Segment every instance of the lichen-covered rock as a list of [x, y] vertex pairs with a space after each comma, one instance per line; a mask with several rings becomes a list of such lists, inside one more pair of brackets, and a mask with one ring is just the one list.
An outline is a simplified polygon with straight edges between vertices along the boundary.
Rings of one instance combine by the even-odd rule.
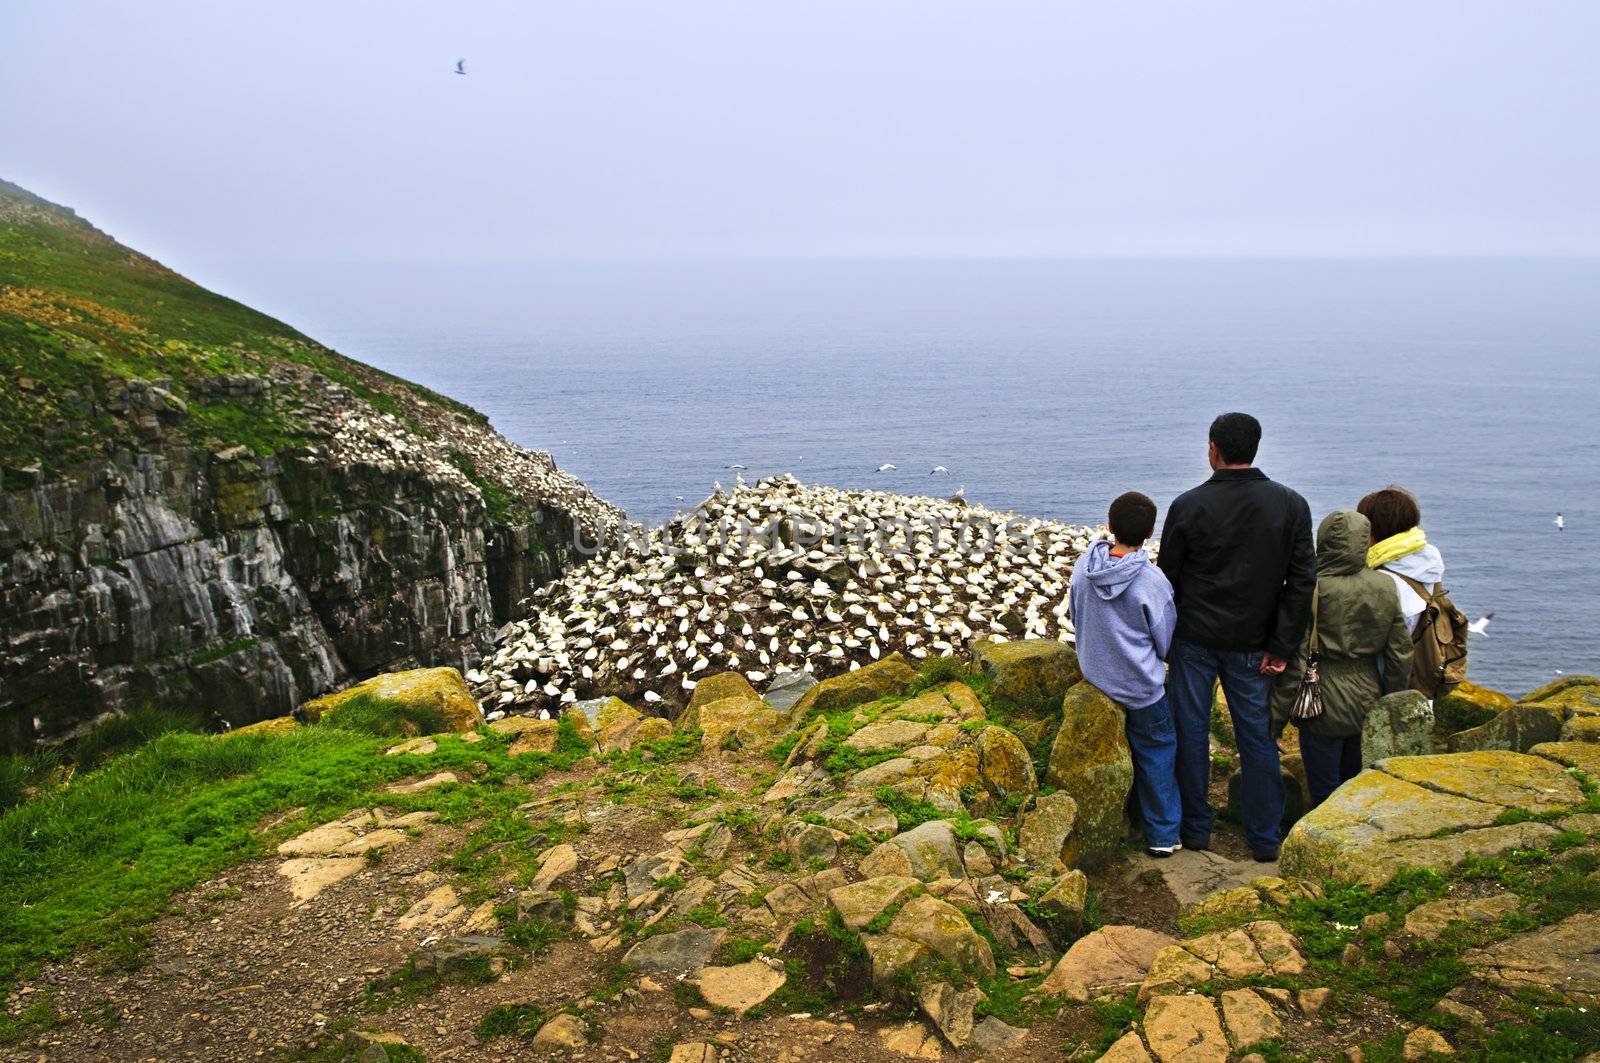
[[1028, 750], [1017, 737], [1004, 727], [990, 726], [979, 733], [976, 743], [980, 781], [990, 792], [1003, 799], [1011, 796], [1031, 794], [1037, 790], [1037, 778], [1032, 758]]
[[1469, 681], [1464, 681], [1452, 691], [1436, 699], [1434, 704], [1435, 724], [1444, 734], [1451, 734], [1486, 722], [1515, 703], [1512, 698], [1500, 692], [1479, 686]]
[[1482, 948], [1468, 951], [1462, 958], [1485, 980], [1508, 990], [1535, 989], [1549, 991], [1569, 1001], [1590, 1007], [1600, 1005], [1600, 917], [1590, 911], [1567, 917], [1558, 923], [1514, 936]]
[[1045, 873], [1051, 873], [1059, 866], [1072, 866], [1077, 862], [1080, 840], [1077, 830], [1078, 820], [1078, 804], [1071, 794], [1056, 792], [1039, 797], [1034, 809], [1024, 814], [1019, 832], [1018, 848], [1022, 857]]
[[857, 930], [865, 928], [873, 919], [908, 898], [921, 885], [916, 879], [906, 876], [891, 875], [872, 878], [830, 890], [829, 899], [846, 925]]
[[710, 703], [728, 698], [739, 698], [749, 700], [760, 700], [760, 696], [744, 675], [738, 672], [729, 671], [710, 675], [698, 681], [687, 705], [677, 721], [677, 726], [682, 731], [698, 726], [699, 709]]
[[[573, 721], [582, 736], [598, 745], [601, 752], [628, 749], [635, 739], [635, 733], [645, 718], [643, 714], [620, 698], [611, 696], [578, 702], [567, 707], [561, 715]], [[670, 725], [666, 730], [670, 736]]]
[[312, 700], [303, 706], [306, 715], [313, 720], [337, 726], [342, 710], [364, 700], [390, 703], [401, 708], [437, 715], [444, 731], [459, 733], [474, 730], [482, 721], [482, 714], [461, 673], [453, 668], [442, 667], [410, 670], [379, 675], [334, 694]]
[[1031, 639], [1003, 643], [982, 640], [973, 647], [974, 663], [989, 681], [991, 693], [996, 697], [1011, 702], [1024, 711], [1040, 716], [1052, 714], [1067, 691], [1083, 679], [1074, 648], [1064, 642]]
[[1429, 754], [1433, 752], [1432, 735], [1434, 727], [1433, 706], [1424, 695], [1414, 690], [1405, 690], [1382, 697], [1372, 707], [1363, 724], [1361, 749], [1364, 766], [1369, 766], [1387, 757]]
[[[1592, 779], [1600, 777], [1600, 746], [1592, 742], [1564, 741], [1538, 744], [1530, 749], [1530, 754], [1582, 771]], [[1562, 796], [1571, 796], [1569, 792]]]
[[826, 712], [905, 693], [916, 679], [916, 673], [897, 652], [861, 668], [824, 680], [807, 690], [791, 709], [791, 716], [798, 721], [811, 712]]
[[1119, 994], [1142, 983], [1156, 955], [1163, 949], [1177, 943], [1173, 937], [1143, 928], [1126, 925], [1109, 925], [1076, 940], [1038, 988], [1039, 995], [1060, 994], [1068, 999], [1082, 1002], [1108, 994]]
[[887, 844], [902, 851], [906, 856], [913, 876], [924, 881], [930, 881], [941, 878], [956, 878], [964, 876], [964, 869], [952, 824], [943, 820], [932, 820], [893, 837]]
[[293, 716], [281, 716], [260, 721], [223, 732], [219, 737], [226, 737], [249, 734], [261, 735], [266, 734], [282, 734], [293, 730], [299, 726], [298, 722]]
[[1094, 686], [1082, 681], [1069, 690], [1062, 701], [1062, 721], [1051, 749], [1046, 782], [1073, 797], [1077, 804], [1078, 860], [1091, 865], [1109, 859], [1120, 847], [1126, 829], [1125, 812], [1127, 799], [1133, 783], [1132, 759], [1125, 735], [1124, 712]]
[[[702, 731], [702, 747], [709, 751], [731, 746], [746, 749], [763, 751], [774, 743], [788, 727], [789, 717], [773, 709], [757, 697], [733, 696], [702, 704], [693, 710], [694, 722]], [[687, 711], [678, 723], [691, 717]]]
[[1587, 675], [1572, 675], [1563, 677], [1541, 687], [1522, 698], [1520, 703], [1550, 705], [1560, 707], [1569, 711], [1577, 709], [1600, 710], [1600, 678]]
[[1488, 722], [1453, 734], [1448, 738], [1448, 748], [1451, 753], [1492, 750], [1525, 752], [1537, 743], [1558, 741], [1566, 715], [1562, 709], [1548, 703], [1533, 705], [1516, 705], [1502, 711]]
[[809, 672], [801, 670], [782, 671], [771, 680], [762, 696], [765, 701], [779, 712], [788, 713], [807, 691], [817, 684], [816, 678]]
[[1038, 898], [1038, 905], [1054, 916], [1064, 929], [1072, 933], [1081, 928], [1088, 897], [1088, 879], [1081, 870], [1071, 869]]
[[991, 976], [996, 970], [992, 952], [988, 942], [975, 931], [960, 910], [941, 900], [924, 893], [909, 900], [900, 910], [890, 925], [888, 933], [925, 946], [938, 956], [956, 965], [971, 975]]
[[883, 993], [899, 992], [904, 981], [914, 970], [933, 962], [934, 952], [925, 945], [891, 933], [862, 935], [862, 941], [870, 957], [873, 985]]
[[1567, 719], [1561, 731], [1560, 740], [1566, 742], [1600, 743], [1600, 714], [1574, 714]]
[[1402, 866], [1447, 867], [1470, 855], [1497, 856], [1513, 848], [1542, 846], [1556, 833], [1554, 828], [1537, 821], [1495, 825], [1510, 808], [1549, 812], [1582, 802], [1581, 790], [1558, 762], [1503, 750], [1460, 754], [1389, 758], [1344, 784], [1331, 797], [1296, 823], [1282, 846], [1280, 865], [1285, 875], [1312, 881], [1334, 879], [1380, 885]]

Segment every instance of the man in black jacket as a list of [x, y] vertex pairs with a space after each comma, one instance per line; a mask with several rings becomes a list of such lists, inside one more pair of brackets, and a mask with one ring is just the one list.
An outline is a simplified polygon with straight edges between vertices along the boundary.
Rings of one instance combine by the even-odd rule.
[[1171, 503], [1161, 537], [1158, 563], [1174, 587], [1178, 613], [1176, 633], [1168, 658], [1168, 694], [1178, 731], [1177, 772], [1182, 801], [1182, 843], [1191, 848], [1209, 848], [1213, 814], [1208, 795], [1210, 770], [1209, 727], [1213, 687], [1220, 677], [1234, 727], [1242, 775], [1240, 802], [1246, 837], [1257, 860], [1270, 861], [1278, 858], [1283, 800], [1278, 748], [1270, 735], [1269, 701], [1274, 678], [1282, 673], [1306, 631], [1317, 578], [1310, 509], [1300, 494], [1271, 480], [1252, 466], [1261, 436], [1260, 422], [1246, 413], [1226, 413], [1211, 423], [1208, 455], [1214, 476]]

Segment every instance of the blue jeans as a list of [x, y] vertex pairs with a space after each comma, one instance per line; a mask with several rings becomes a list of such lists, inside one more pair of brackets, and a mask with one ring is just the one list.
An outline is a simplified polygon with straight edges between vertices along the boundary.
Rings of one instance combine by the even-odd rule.
[[1134, 772], [1135, 790], [1144, 827], [1146, 845], [1150, 847], [1167, 847], [1176, 844], [1180, 837], [1181, 804], [1176, 777], [1177, 736], [1167, 698], [1163, 697], [1154, 704], [1140, 709], [1125, 709], [1127, 739], [1131, 750]]
[[1345, 781], [1356, 776], [1362, 769], [1362, 742], [1360, 733], [1351, 736], [1329, 737], [1315, 735], [1304, 729], [1298, 729], [1299, 745], [1306, 773], [1311, 807], [1317, 806]]
[[1246, 841], [1256, 853], [1274, 851], [1279, 847], [1284, 800], [1278, 747], [1270, 735], [1270, 695], [1274, 678], [1261, 674], [1262, 652], [1218, 651], [1181, 639], [1174, 639], [1168, 662], [1167, 689], [1178, 734], [1177, 775], [1182, 804], [1182, 835], [1201, 843], [1209, 842], [1214, 814], [1209, 800], [1210, 760], [1210, 713], [1215, 682], [1220, 679], [1232, 719], [1241, 766], [1240, 804]]

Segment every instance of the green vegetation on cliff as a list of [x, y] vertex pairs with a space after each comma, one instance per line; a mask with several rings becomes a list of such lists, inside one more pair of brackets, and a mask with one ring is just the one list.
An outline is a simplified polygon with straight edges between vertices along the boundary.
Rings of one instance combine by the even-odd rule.
[[338, 355], [271, 317], [198, 286], [164, 266], [121, 245], [68, 210], [0, 180], [0, 363], [7, 381], [0, 389], [0, 472], [12, 473], [32, 465], [54, 472], [137, 440], [132, 423], [115, 409], [116, 394], [127, 380], [169, 380], [170, 394], [188, 406], [181, 428], [194, 442], [215, 447], [242, 444], [261, 454], [306, 441], [294, 416], [282, 406], [200, 391], [205, 378], [267, 374], [274, 365], [295, 363], [343, 385], [382, 412], [404, 415], [397, 391], [480, 421], [482, 416], [452, 400]]

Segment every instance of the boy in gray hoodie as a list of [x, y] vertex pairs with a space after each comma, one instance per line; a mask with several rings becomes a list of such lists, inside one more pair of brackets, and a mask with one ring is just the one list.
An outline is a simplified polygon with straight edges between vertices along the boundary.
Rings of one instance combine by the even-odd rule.
[[1176, 732], [1165, 689], [1165, 661], [1176, 623], [1176, 610], [1171, 583], [1141, 547], [1154, 530], [1157, 510], [1150, 497], [1130, 491], [1113, 501], [1107, 520], [1115, 542], [1095, 541], [1077, 562], [1070, 583], [1070, 612], [1074, 624], [1078, 659], [1085, 678], [1123, 708], [1135, 775], [1135, 786], [1146, 835], [1147, 853], [1163, 858], [1182, 848], [1179, 839], [1181, 806], [1176, 777]]

